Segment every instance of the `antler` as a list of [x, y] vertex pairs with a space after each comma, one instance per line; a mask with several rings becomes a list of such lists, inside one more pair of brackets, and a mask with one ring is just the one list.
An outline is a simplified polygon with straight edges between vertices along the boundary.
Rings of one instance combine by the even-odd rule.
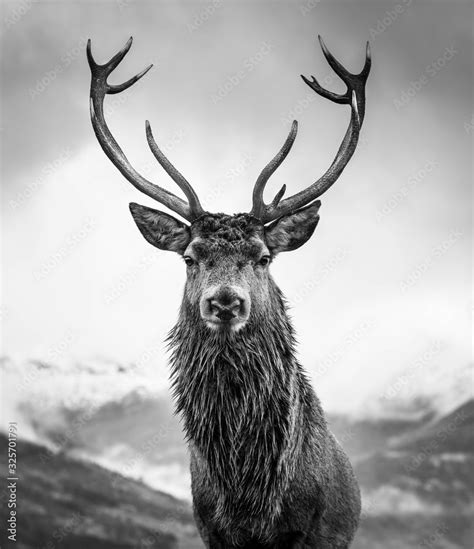
[[190, 184], [184, 177], [171, 163], [162, 152], [154, 140], [149, 122], [146, 120], [146, 132], [148, 143], [152, 152], [161, 165], [182, 190], [187, 198], [188, 203], [168, 191], [150, 182], [136, 171], [131, 165], [110, 131], [104, 118], [103, 105], [105, 95], [120, 93], [130, 87], [149, 71], [152, 65], [150, 65], [140, 73], [121, 84], [117, 85], [108, 84], [107, 78], [119, 64], [130, 49], [133, 40], [132, 36], [122, 49], [107, 63], [100, 65], [95, 62], [91, 52], [91, 40], [89, 39], [87, 45], [87, 57], [91, 71], [90, 110], [92, 125], [97, 138], [106, 155], [132, 185], [142, 192], [164, 205], [190, 222], [205, 212], [200, 204], [198, 197]]
[[282, 201], [281, 200], [286, 188], [285, 184], [268, 206], [263, 201], [263, 191], [269, 177], [282, 162], [290, 150], [296, 135], [296, 121], [293, 122], [292, 130], [284, 146], [273, 160], [264, 168], [255, 185], [253, 195], [253, 205], [251, 214], [266, 223], [292, 212], [311, 202], [323, 194], [339, 177], [355, 151], [365, 113], [365, 85], [370, 71], [371, 63], [370, 47], [368, 41], [366, 48], [366, 58], [363, 70], [357, 75], [348, 72], [335, 58], [329, 51], [320, 36], [318, 36], [319, 41], [325, 57], [332, 68], [347, 86], [347, 91], [343, 94], [337, 94], [321, 87], [313, 75], [310, 80], [303, 76], [304, 82], [320, 95], [336, 103], [351, 105], [351, 119], [342, 143], [334, 160], [329, 168], [323, 176], [307, 188], [292, 196]]
[[[296, 120], [294, 120], [289, 134], [283, 146], [274, 158], [268, 163], [259, 176], [255, 184], [253, 192], [253, 208], [250, 214], [259, 219], [263, 218], [265, 214], [265, 208], [269, 208], [269, 206], [264, 205], [263, 197], [263, 193], [267, 182], [270, 177], [281, 164], [291, 150], [297, 134], [298, 124]], [[270, 205], [270, 207], [274, 209], [278, 204], [286, 190], [286, 185], [283, 185]]]

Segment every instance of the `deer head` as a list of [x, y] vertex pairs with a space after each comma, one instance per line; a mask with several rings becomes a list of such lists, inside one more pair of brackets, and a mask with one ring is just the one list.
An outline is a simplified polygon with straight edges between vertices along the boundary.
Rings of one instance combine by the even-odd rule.
[[313, 233], [319, 221], [320, 196], [336, 181], [355, 151], [365, 111], [365, 85], [371, 66], [370, 50], [367, 42], [365, 66], [357, 76], [349, 72], [332, 56], [319, 36], [323, 52], [329, 64], [347, 86], [345, 94], [337, 94], [322, 88], [314, 77], [303, 79], [315, 92], [333, 102], [352, 106], [350, 123], [336, 157], [325, 174], [310, 186], [290, 197], [283, 199], [286, 188], [285, 184], [268, 205], [263, 201], [263, 194], [267, 181], [287, 156], [294, 142], [297, 132], [297, 121], [293, 122], [289, 135], [281, 149], [262, 171], [254, 186], [251, 212], [233, 215], [207, 213], [202, 207], [196, 193], [188, 181], [169, 161], [155, 142], [149, 122], [146, 120], [146, 137], [152, 153], [164, 169], [178, 185], [186, 197], [187, 202], [147, 180], [133, 168], [110, 132], [104, 117], [103, 105], [106, 94], [120, 93], [130, 87], [148, 71], [152, 65], [121, 85], [111, 85], [106, 80], [131, 48], [132, 39], [106, 64], [99, 66], [92, 57], [90, 39], [87, 46], [87, 56], [91, 71], [90, 110], [93, 128], [101, 147], [112, 162], [132, 185], [179, 215], [186, 223], [166, 213], [134, 203], [130, 204], [131, 213], [140, 231], [148, 242], [159, 249], [174, 251], [182, 256], [187, 266], [187, 278], [184, 303], [208, 329], [235, 333], [252, 321], [257, 322], [271, 309], [279, 292], [269, 273], [269, 264], [278, 253], [297, 249], [307, 241]]

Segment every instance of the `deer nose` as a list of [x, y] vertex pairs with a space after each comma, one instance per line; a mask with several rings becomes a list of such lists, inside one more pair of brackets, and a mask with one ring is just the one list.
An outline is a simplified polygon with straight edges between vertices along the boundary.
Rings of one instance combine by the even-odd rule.
[[216, 299], [210, 299], [210, 309], [213, 314], [223, 321], [228, 321], [233, 318], [237, 317], [242, 307], [242, 299], [237, 298], [233, 300], [227, 299], [220, 301]]
[[223, 324], [243, 324], [248, 320], [250, 305], [250, 299], [247, 293], [241, 288], [234, 286], [223, 286], [210, 288], [205, 292], [201, 301], [201, 314], [204, 320], [214, 325]]

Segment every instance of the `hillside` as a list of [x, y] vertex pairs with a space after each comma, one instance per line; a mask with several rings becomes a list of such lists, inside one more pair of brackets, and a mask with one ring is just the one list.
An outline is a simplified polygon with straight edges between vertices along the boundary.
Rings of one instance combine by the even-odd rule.
[[[474, 467], [474, 452], [472, 430], [474, 402], [470, 401], [445, 417], [409, 426], [406, 422], [351, 423], [341, 418], [334, 420], [332, 426], [342, 443], [349, 449], [363, 493], [363, 515], [353, 549], [469, 549], [474, 535], [471, 518], [474, 507], [474, 480], [471, 473]], [[23, 549], [47, 548], [82, 549], [126, 548], [191, 549], [203, 547], [195, 528], [189, 503], [155, 490], [141, 482], [127, 478], [88, 461], [76, 459], [65, 451], [54, 453], [35, 443], [20, 442], [18, 446], [20, 482], [19, 495], [20, 539], [16, 547]], [[147, 463], [168, 462], [168, 467], [176, 458], [177, 448], [166, 451], [166, 445]], [[6, 455], [6, 437], [0, 434], [0, 451]], [[361, 452], [361, 441], [365, 443], [365, 452]], [[5, 465], [0, 472], [6, 477]], [[109, 424], [99, 421], [101, 428]], [[109, 410], [99, 418], [108, 417]]]
[[402, 423], [399, 433], [394, 432], [392, 423], [388, 426], [385, 442], [379, 432], [384, 429], [381, 421], [377, 426], [379, 444], [362, 456], [352, 458], [362, 490], [364, 511], [361, 525], [353, 549], [419, 549], [426, 547], [433, 549], [471, 549], [474, 536], [472, 518], [474, 511], [474, 433], [474, 400], [470, 400], [443, 417], [413, 424], [411, 429]]
[[[18, 442], [19, 473], [18, 494], [18, 543], [7, 545], [4, 530], [6, 506], [2, 504], [2, 547], [16, 547], [22, 549], [52, 548], [71, 549], [134, 549], [156, 547], [162, 549], [193, 549], [202, 546], [195, 529], [190, 506], [169, 495], [153, 490], [142, 483], [127, 479], [92, 463], [70, 458], [65, 454], [52, 454], [43, 447], [27, 442]], [[6, 456], [7, 438], [0, 434], [0, 454]], [[4, 479], [7, 475], [5, 463], [2, 459], [0, 472]]]
[[[17, 389], [3, 394], [2, 410], [6, 418], [15, 417], [20, 426], [19, 461], [21, 478], [19, 492], [22, 543], [16, 545], [21, 549], [87, 548], [116, 547], [195, 549], [202, 546], [196, 533], [190, 509], [190, 489], [188, 459], [179, 421], [175, 415], [169, 393], [153, 377], [132, 366], [100, 361], [56, 365], [40, 361], [15, 362], [6, 358], [0, 362], [0, 371], [8, 385]], [[351, 458], [361, 485], [363, 500], [363, 516], [353, 549], [471, 549], [474, 536], [471, 519], [474, 509], [474, 429], [474, 401], [462, 397], [469, 388], [467, 384], [463, 391], [441, 391], [428, 400], [419, 397], [390, 408], [389, 413], [337, 414], [328, 417], [331, 428]], [[5, 438], [1, 436], [0, 444], [4, 453]]]

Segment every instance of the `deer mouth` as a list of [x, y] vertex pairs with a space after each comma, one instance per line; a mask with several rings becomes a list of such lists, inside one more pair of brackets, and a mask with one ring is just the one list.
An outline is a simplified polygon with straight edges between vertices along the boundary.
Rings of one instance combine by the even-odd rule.
[[238, 332], [240, 330], [246, 325], [247, 319], [243, 319], [237, 316], [234, 316], [230, 318], [225, 317], [223, 318], [208, 318], [204, 319], [207, 327], [213, 330], [228, 331]]

